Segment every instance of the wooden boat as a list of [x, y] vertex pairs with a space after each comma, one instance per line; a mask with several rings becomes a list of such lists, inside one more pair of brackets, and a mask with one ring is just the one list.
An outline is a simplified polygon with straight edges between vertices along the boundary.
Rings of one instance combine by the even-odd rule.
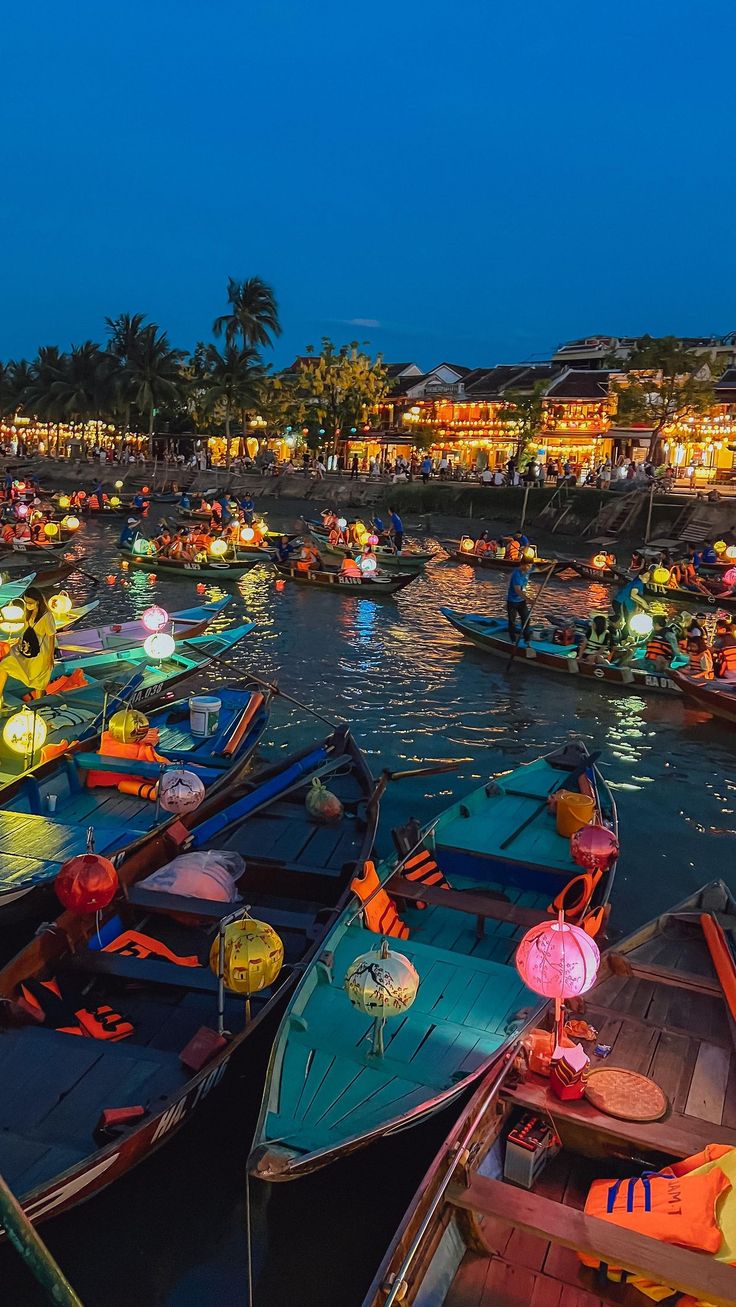
[[[76, 738], [93, 723], [103, 709], [106, 700], [124, 700], [132, 706], [151, 705], [172, 695], [173, 688], [194, 673], [201, 672], [225, 655], [256, 626], [251, 622], [221, 631], [181, 640], [172, 656], [153, 662], [142, 647], [103, 651], [66, 659], [58, 665], [51, 683], [79, 671], [86, 682], [80, 687], [47, 692], [33, 703], [34, 710], [49, 724], [48, 743], [57, 742], [76, 725]], [[9, 679], [4, 700], [3, 719], [26, 706], [21, 696], [26, 692], [23, 686], [17, 693], [12, 689], [16, 683]], [[67, 707], [71, 712], [71, 721], [65, 721]]]
[[157, 556], [136, 554], [126, 549], [119, 549], [121, 555], [130, 560], [130, 566], [136, 570], [153, 573], [163, 573], [189, 580], [199, 578], [214, 578], [219, 580], [236, 579], [263, 561], [268, 561], [272, 556], [270, 551], [238, 557], [237, 561], [220, 561], [216, 559], [208, 559], [207, 563], [187, 562]]
[[36, 588], [53, 588], [74, 573], [83, 569], [85, 558], [81, 556], [72, 561], [58, 563], [54, 560], [48, 561], [36, 558], [29, 560], [22, 558], [12, 558], [6, 555], [0, 562], [0, 579], [15, 580], [19, 573], [27, 573], [30, 566], [35, 569], [33, 583]]
[[[156, 832], [117, 864], [121, 890], [99, 919], [65, 912], [52, 927], [43, 930], [0, 973], [3, 1067], [3, 1090], [0, 1108], [0, 1169], [34, 1223], [68, 1209], [103, 1189], [168, 1140], [214, 1089], [248, 1038], [269, 1039], [270, 1025], [307, 964], [319, 954], [355, 865], [371, 853], [379, 808], [368, 764], [347, 731], [338, 733], [257, 774], [237, 789], [222, 790], [164, 831]], [[207, 965], [217, 926], [234, 911], [271, 924], [284, 944], [284, 963], [273, 984], [252, 996], [248, 1020], [243, 997], [225, 990], [221, 1023], [218, 1019], [218, 980]], [[187, 851], [246, 851], [247, 864], [237, 883], [241, 905], [156, 891], [140, 882], [183, 851]], [[131, 1025], [132, 1031], [120, 1042], [73, 1036], [53, 1027], [53, 1013], [39, 1026], [17, 1002], [22, 984], [57, 979], [63, 995], [83, 989], [84, 1013], [94, 1009], [114, 1023], [109, 1008]], [[345, 803], [345, 818], [332, 828], [313, 823], [305, 812], [305, 794], [313, 778], [323, 778]], [[126, 952], [108, 948], [122, 931], [136, 932], [137, 946]], [[127, 1107], [139, 1109], [111, 1125], [103, 1113]]]
[[706, 682], [694, 682], [685, 671], [673, 673], [673, 678], [685, 698], [716, 718], [736, 724], [736, 682], [721, 678]]
[[29, 540], [14, 540], [11, 547], [0, 555], [0, 568], [4, 565], [6, 558], [29, 555], [35, 559], [43, 557], [54, 557], [68, 548], [70, 540], [75, 533], [71, 533], [68, 537], [64, 539], [50, 541], [42, 544], [34, 543]]
[[[421, 833], [414, 822], [397, 836], [398, 853], [377, 868], [379, 881], [395, 897], [427, 906], [401, 909], [410, 937], [388, 941], [414, 965], [420, 979], [417, 997], [407, 1011], [386, 1025], [384, 1051], [376, 1051], [370, 1016], [353, 1008], [343, 988], [346, 974], [355, 961], [371, 951], [378, 968], [381, 939], [363, 924], [357, 894], [327, 937], [321, 959], [305, 975], [286, 1012], [274, 1045], [250, 1161], [251, 1173], [268, 1181], [284, 1181], [310, 1173], [377, 1138], [419, 1123], [463, 1094], [503, 1051], [523, 1009], [538, 1010], [539, 1000], [526, 989], [513, 964], [515, 946], [525, 929], [546, 919], [551, 902], [580, 871], [571, 859], [569, 839], [558, 834], [547, 800], [554, 791], [583, 783], [594, 797], [597, 820], [617, 829], [614, 799], [583, 745], [562, 749], [494, 780], [448, 808]], [[427, 886], [401, 874], [408, 855], [416, 856], [425, 849], [453, 888]], [[616, 869], [612, 867], [596, 886], [594, 905], [606, 904]]]
[[[52, 881], [64, 861], [86, 851], [88, 830], [93, 829], [95, 851], [107, 857], [137, 847], [153, 830], [177, 819], [162, 809], [154, 796], [119, 792], [117, 781], [122, 777], [155, 785], [167, 767], [154, 761], [103, 755], [102, 735], [95, 736], [10, 781], [0, 792], [0, 921], [9, 909], [26, 908], [37, 892]], [[193, 772], [203, 781], [207, 795], [236, 782], [246, 769], [269, 721], [270, 702], [253, 683], [242, 688], [217, 687], [221, 706], [216, 733], [206, 738], [191, 734], [188, 698], [152, 709], [148, 723], [159, 735], [154, 750], [170, 763]], [[53, 813], [49, 806], [49, 795], [55, 796]]]
[[[115, 623], [95, 628], [76, 629], [72, 636], [56, 639], [57, 657], [62, 658], [97, 652], [107, 649], [120, 649], [140, 645], [151, 633], [141, 618], [121, 623]], [[214, 620], [222, 614], [230, 602], [229, 596], [217, 601], [171, 612], [165, 629], [176, 641], [203, 634]]]
[[[633, 693], [657, 693], [678, 696], [680, 692], [674, 675], [649, 670], [643, 663], [643, 650], [627, 665], [600, 664], [578, 657], [580, 642], [561, 644], [553, 642], [554, 629], [550, 624], [531, 623], [528, 638], [514, 646], [509, 638], [506, 620], [480, 614], [464, 613], [445, 607], [440, 610], [447, 621], [467, 639], [484, 651], [508, 661], [515, 647], [514, 663], [537, 670], [578, 676], [585, 682]], [[672, 667], [687, 665], [687, 656], [683, 654], [680, 660], [676, 660]]]
[[[420, 551], [406, 546], [398, 553], [389, 547], [378, 545], [373, 549], [380, 567], [398, 568], [404, 571], [421, 571], [437, 554], [433, 551]], [[313, 522], [306, 522], [309, 533], [322, 553], [340, 558], [355, 556], [357, 546], [330, 545], [328, 534], [321, 525]]]
[[379, 572], [368, 575], [355, 576], [342, 573], [339, 568], [324, 567], [320, 569], [314, 568], [306, 572], [299, 570], [296, 564], [274, 562], [273, 566], [280, 577], [306, 585], [332, 589], [343, 594], [358, 594], [362, 597], [375, 598], [395, 594], [417, 579], [418, 572], [403, 574], [384, 575]]
[[[510, 559], [506, 556], [491, 556], [487, 553], [477, 554], [473, 552], [474, 541], [469, 537], [465, 537], [453, 548], [454, 542], [448, 542], [448, 550], [452, 559], [478, 568], [510, 571], [517, 567], [523, 558]], [[562, 568], [562, 561], [558, 559], [539, 557], [535, 555], [527, 559], [540, 569], [549, 568], [555, 561]], [[462, 548], [465, 540], [471, 548]]]
[[54, 614], [54, 619], [57, 631], [69, 630], [85, 619], [89, 614], [99, 607], [99, 600], [93, 600], [86, 604], [73, 606], [67, 613], [59, 614]]
[[597, 567], [592, 561], [586, 561], [575, 559], [560, 560], [560, 572], [568, 568], [584, 579], [604, 584], [614, 584], [621, 585], [631, 579], [632, 573], [616, 566]]
[[[648, 597], [656, 597], [666, 603], [682, 604], [699, 609], [704, 603], [715, 611], [720, 608], [726, 611], [736, 612], [736, 593], [732, 588], [721, 594], [715, 592], [685, 589], [680, 587], [661, 586], [645, 581], [645, 591]], [[712, 584], [720, 588], [721, 583], [715, 579]], [[704, 585], [708, 588], [709, 582], [705, 581]]]
[[[629, 1120], [605, 1112], [585, 1099], [561, 1102], [551, 1094], [548, 1080], [530, 1072], [521, 1082], [509, 1056], [490, 1070], [431, 1164], [365, 1297], [363, 1307], [471, 1306], [481, 1307], [602, 1307], [610, 1302], [638, 1306], [653, 1300], [674, 1303], [677, 1292], [693, 1295], [687, 1302], [727, 1305], [736, 1303], [736, 1272], [726, 1240], [715, 1256], [661, 1241], [646, 1234], [645, 1220], [634, 1233], [582, 1210], [592, 1180], [611, 1178], [612, 1184], [655, 1172], [718, 1143], [731, 1149], [723, 1168], [733, 1178], [736, 1066], [732, 1021], [702, 933], [701, 913], [714, 914], [733, 943], [736, 932], [736, 903], [724, 883], [716, 880], [633, 934], [604, 958], [596, 987], [585, 998], [585, 1017], [612, 1052], [605, 1061], [595, 1056], [595, 1041], [580, 1041], [592, 1058], [594, 1078], [599, 1067], [653, 1078], [664, 1096], [668, 1114], [658, 1119]], [[539, 1167], [531, 1189], [507, 1181], [505, 1171], [517, 1174], [505, 1138], [526, 1112], [556, 1130], [563, 1149]], [[582, 1266], [577, 1253], [604, 1264], [599, 1271]], [[681, 1244], [692, 1231], [684, 1215], [677, 1235]], [[636, 1104], [630, 1094], [619, 1110], [634, 1116]], [[732, 1192], [716, 1209], [719, 1217], [735, 1203]], [[650, 1295], [637, 1287], [648, 1281]]]
[[7, 578], [0, 573], [0, 605], [4, 605], [15, 599], [20, 598], [24, 595], [29, 586], [33, 584], [35, 575], [33, 572], [16, 579], [12, 579]]

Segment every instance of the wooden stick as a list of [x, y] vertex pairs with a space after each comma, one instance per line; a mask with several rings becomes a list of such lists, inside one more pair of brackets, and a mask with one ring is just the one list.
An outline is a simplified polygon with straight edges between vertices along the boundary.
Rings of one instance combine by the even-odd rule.
[[82, 1307], [81, 1301], [15, 1197], [4, 1178], [0, 1175], [0, 1218], [9, 1238], [40, 1285], [46, 1290], [51, 1301], [65, 1307]]

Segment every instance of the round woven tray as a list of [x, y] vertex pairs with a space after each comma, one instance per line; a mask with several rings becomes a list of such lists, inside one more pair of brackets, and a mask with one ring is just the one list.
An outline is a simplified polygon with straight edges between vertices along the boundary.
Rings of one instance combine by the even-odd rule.
[[590, 1071], [585, 1082], [585, 1096], [596, 1109], [618, 1119], [645, 1122], [658, 1120], [666, 1114], [669, 1105], [666, 1095], [654, 1081], [640, 1074], [625, 1069], [600, 1067]]

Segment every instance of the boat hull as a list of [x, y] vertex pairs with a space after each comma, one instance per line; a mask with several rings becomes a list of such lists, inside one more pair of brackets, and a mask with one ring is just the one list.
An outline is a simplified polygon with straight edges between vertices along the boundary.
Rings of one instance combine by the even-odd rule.
[[[519, 565], [520, 559], [498, 558], [493, 558], [456, 549], [451, 555], [454, 560], [484, 570], [494, 570], [511, 571]], [[536, 557], [531, 560], [536, 568], [542, 569], [551, 567], [554, 561], [560, 564], [560, 560]]]
[[417, 578], [417, 574], [396, 575], [390, 578], [373, 578], [344, 575], [339, 572], [313, 569], [307, 572], [297, 570], [296, 565], [274, 564], [274, 568], [280, 577], [307, 586], [328, 589], [336, 593], [374, 599], [392, 595], [403, 589]]
[[[411, 571], [421, 571], [436, 555], [432, 552], [413, 551], [405, 548], [398, 554], [379, 545], [374, 550], [378, 564], [383, 568], [399, 569], [404, 572]], [[318, 529], [313, 523], [306, 523], [310, 534], [321, 552], [336, 558], [355, 557], [357, 547], [330, 545], [327, 534]]]
[[261, 562], [270, 560], [271, 554], [265, 552], [260, 556], [253, 555], [236, 562], [217, 563], [213, 561], [203, 564], [192, 562], [180, 562], [147, 556], [134, 554], [126, 550], [120, 550], [121, 554], [130, 561], [130, 566], [137, 570], [150, 573], [163, 573], [183, 579], [202, 578], [225, 580], [232, 578], [236, 579]]
[[674, 673], [674, 679], [684, 697], [717, 719], [736, 725], [736, 684], [733, 691], [719, 688], [719, 682], [695, 683], [684, 673]]

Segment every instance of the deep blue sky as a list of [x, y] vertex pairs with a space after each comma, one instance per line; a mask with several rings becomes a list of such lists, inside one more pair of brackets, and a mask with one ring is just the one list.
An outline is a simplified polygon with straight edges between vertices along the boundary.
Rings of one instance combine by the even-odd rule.
[[362, 0], [127, 0], [123, 3], [41, 1], [3, 11], [0, 359], [34, 353], [37, 344], [101, 338], [104, 316], [141, 309], [167, 328], [174, 344], [190, 348], [222, 310], [227, 275], [261, 275], [276, 287], [285, 331], [275, 358], [284, 361], [324, 334], [368, 340], [389, 359], [487, 364], [547, 355], [559, 340], [591, 332], [722, 333], [735, 328], [734, 241], [736, 188], [733, 56], [736, 25], [732, 0], [620, 0], [617, 4], [524, 0], [502, 7], [497, 0]]

